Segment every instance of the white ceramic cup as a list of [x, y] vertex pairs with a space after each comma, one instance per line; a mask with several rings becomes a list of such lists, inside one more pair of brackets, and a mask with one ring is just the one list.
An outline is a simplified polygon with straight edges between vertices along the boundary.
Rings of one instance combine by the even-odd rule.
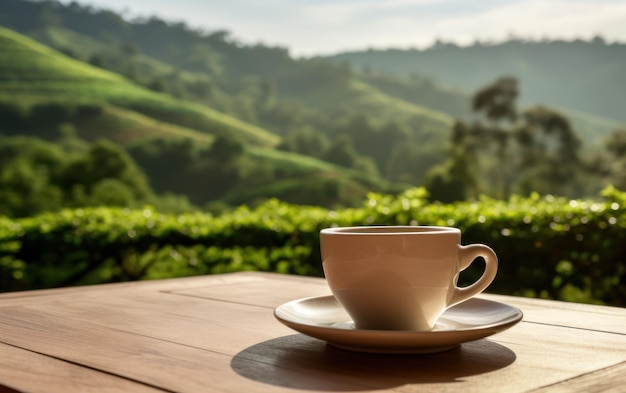
[[[458, 228], [426, 226], [363, 226], [359, 227], [343, 227], [323, 229], [320, 233], [321, 254], [324, 273], [330, 289], [338, 302], [352, 318], [357, 329], [426, 331], [433, 329], [437, 320], [446, 309], [484, 291], [496, 276], [498, 261], [494, 251], [484, 244], [460, 245], [461, 232]], [[478, 257], [484, 258], [486, 264], [484, 273], [476, 282], [467, 287], [459, 288], [457, 282], [460, 272], [468, 267]]]

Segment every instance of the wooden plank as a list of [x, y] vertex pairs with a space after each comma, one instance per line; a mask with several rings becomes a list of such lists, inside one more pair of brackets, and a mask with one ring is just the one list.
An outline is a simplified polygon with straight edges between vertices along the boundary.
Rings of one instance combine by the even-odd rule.
[[[55, 296], [0, 297], [0, 342], [53, 356], [59, 363], [81, 368], [78, 364], [97, 370], [176, 391], [264, 392], [314, 390], [428, 392], [473, 392], [508, 391], [517, 392], [563, 386], [579, 379], [589, 387], [606, 378], [608, 388], [623, 381], [612, 366], [626, 362], [626, 341], [623, 334], [600, 331], [618, 325], [624, 312], [620, 309], [488, 295], [484, 297], [520, 306], [531, 317], [513, 328], [488, 339], [465, 344], [458, 349], [444, 353], [422, 356], [390, 356], [361, 354], [335, 349], [318, 340], [297, 334], [276, 321], [272, 314], [273, 307], [296, 298], [330, 293], [323, 279], [252, 273], [173, 280], [120, 284], [51, 291]], [[597, 316], [600, 320], [593, 324], [584, 321]], [[38, 354], [31, 367], [36, 368], [40, 360]], [[83, 391], [73, 388], [68, 378], [68, 391]], [[0, 384], [8, 380], [0, 374]]]
[[545, 392], [556, 393], [564, 392], [609, 393], [623, 393], [626, 386], [626, 361], [622, 363], [584, 375], [536, 390], [537, 393]]
[[626, 308], [603, 306], [538, 299], [485, 294], [480, 296], [485, 298], [516, 306], [524, 312], [524, 321], [573, 327], [584, 329], [594, 330], [617, 333], [626, 335]]
[[58, 299], [65, 299], [75, 297], [102, 297], [112, 293], [131, 293], [162, 290], [183, 290], [187, 288], [202, 287], [251, 281], [263, 281], [270, 273], [241, 272], [219, 275], [208, 275], [180, 278], [146, 281], [138, 281], [87, 286], [68, 287], [40, 290], [0, 293], [0, 307], [6, 306], [25, 305], [37, 303], [44, 303]]
[[170, 292], [175, 294], [206, 299], [218, 300], [232, 302], [240, 302], [246, 304], [255, 305], [274, 308], [286, 302], [293, 300], [307, 297], [329, 295], [331, 292], [325, 280], [321, 279], [295, 280], [286, 280], [281, 275], [271, 276], [261, 276], [263, 280], [262, 285], [258, 282], [253, 281], [247, 282], [223, 284], [218, 286], [214, 285], [171, 290]]
[[3, 392], [3, 384], [7, 392], [10, 390], [37, 393], [62, 392], [70, 390], [80, 392], [118, 392], [122, 393], [129, 392], [164, 392], [162, 390], [92, 369], [4, 344], [0, 344], [0, 392]]
[[464, 346], [460, 349], [437, 354], [414, 356], [401, 356], [366, 354], [341, 350], [326, 345], [320, 341], [300, 335], [290, 335], [260, 343], [236, 355], [231, 363], [233, 368], [240, 374], [257, 381], [282, 387], [288, 387], [296, 391], [309, 390], [332, 391], [352, 391], [359, 390], [366, 386], [377, 391], [399, 391], [444, 392], [466, 391], [486, 384], [479, 376], [486, 373], [494, 373], [498, 370], [508, 366], [515, 360], [515, 356], [498, 345], [485, 340], [478, 341]]
[[97, 302], [81, 300], [65, 303], [58, 302], [28, 307], [32, 312], [46, 313], [66, 317], [78, 324], [86, 322], [131, 333], [206, 349], [225, 354], [232, 355], [249, 346], [280, 335], [291, 334], [293, 331], [277, 322], [270, 308], [260, 307], [156, 292], [127, 298], [110, 297], [101, 299]]
[[[434, 391], [454, 391], [462, 381], [464, 391], [498, 391], [503, 386], [512, 391], [524, 391], [555, 383], [610, 366], [626, 359], [626, 345], [619, 335], [547, 325], [524, 323], [489, 339], [463, 345], [460, 350], [435, 355], [412, 357], [385, 357], [347, 352], [330, 348], [320, 341], [295, 334], [274, 320], [269, 308], [162, 293], [122, 299], [111, 296], [96, 303], [89, 301], [78, 301], [25, 308], [4, 310], [10, 317], [17, 312], [20, 320], [33, 321], [33, 315], [39, 318], [64, 319], [77, 329], [93, 331], [96, 324], [100, 330], [109, 328], [110, 334], [131, 334], [136, 337], [180, 344], [186, 347], [228, 355], [233, 371], [252, 380], [256, 379], [268, 385], [303, 388], [302, 381], [313, 383], [311, 378], [322, 378], [325, 382], [316, 382], [313, 386], [345, 389], [350, 382], [354, 388], [386, 388], [402, 391], [424, 390], [425, 384]], [[188, 370], [185, 377], [203, 380], [204, 376]], [[398, 373], [399, 362], [406, 365], [402, 372]], [[122, 340], [124, 347], [134, 345]], [[99, 362], [97, 367], [110, 367]], [[299, 375], [298, 380], [292, 380], [292, 375]], [[258, 376], [255, 370], [265, 370]], [[487, 373], [491, 374], [488, 380], [483, 377]], [[27, 345], [20, 339], [20, 345]]]
[[[62, 330], [59, 321], [36, 312], [41, 330], [27, 335], [29, 339], [20, 340], [21, 345], [29, 345], [35, 336], [36, 346], [53, 352], [58, 356], [66, 356], [104, 369], [121, 368], [131, 374], [133, 369], [142, 369], [142, 375], [163, 386], [170, 386], [183, 377], [185, 381], [178, 382], [177, 391], [192, 391], [198, 387], [189, 380], [209, 382], [219, 377], [231, 381], [224, 385], [215, 386], [215, 391], [238, 386], [239, 391], [258, 391], [264, 387], [274, 391], [276, 386], [295, 389], [308, 388], [336, 390], [351, 390], [390, 389], [408, 384], [435, 383], [446, 383], [451, 376], [441, 373], [445, 370], [453, 375], [470, 375], [485, 370], [492, 370], [491, 366], [498, 357], [489, 346], [482, 353], [483, 362], [477, 362], [475, 352], [465, 350], [460, 353], [446, 353], [441, 364], [431, 359], [416, 357], [411, 361], [397, 357], [383, 357], [351, 353], [327, 347], [324, 343], [299, 335], [264, 342], [235, 355], [229, 363], [231, 373], [218, 358], [208, 359], [195, 353], [188, 353], [186, 357], [202, 364], [210, 364], [212, 368], [201, 370], [191, 364], [177, 363], [182, 369], [172, 368], [171, 358], [182, 360], [173, 348], [166, 349], [155, 340], [150, 340], [151, 356], [135, 356], [145, 351], [145, 345], [137, 348], [145, 339], [142, 335], [130, 341], [119, 332], [109, 332], [102, 336], [100, 328], [86, 323], [80, 330], [88, 329], [92, 336], [91, 340], [82, 339], [82, 333], [71, 331], [66, 327], [80, 325], [73, 320]], [[32, 316], [22, 315], [18, 322], [24, 331], [24, 319], [33, 320]], [[175, 379], [158, 378], [154, 373], [173, 374]], [[157, 360], [153, 354], [159, 354], [166, 359]], [[53, 334], [49, 332], [63, 330], [65, 334]], [[218, 364], [222, 365], [221, 370], [213, 369]], [[111, 333], [117, 333], [112, 343]], [[233, 378], [232, 371], [241, 378]], [[93, 353], [89, 358], [84, 354]]]
[[[324, 279], [307, 277], [255, 272], [242, 272], [229, 274], [201, 276], [164, 280], [111, 284], [96, 286], [64, 288], [40, 291], [34, 291], [0, 294], [0, 307], [23, 304], [52, 301], [57, 298], [65, 299], [69, 295], [87, 298], [102, 298], [114, 291], [118, 293], [143, 293], [156, 290], [203, 298], [228, 301], [235, 301], [273, 308], [285, 302], [304, 297], [325, 295], [330, 293]], [[517, 306], [524, 311], [524, 321], [568, 326], [626, 334], [626, 309], [622, 308], [591, 305], [487, 294], [481, 297]]]
[[[229, 365], [232, 357], [203, 349], [148, 337], [83, 321], [78, 321], [40, 311], [23, 308], [5, 308], [0, 315], [0, 341], [14, 346], [41, 353], [91, 368], [138, 381], [167, 390], [181, 392], [228, 392], [239, 393], [244, 391], [275, 392], [272, 385], [251, 385], [251, 381], [237, 374]], [[81, 391], [72, 387], [72, 381], [67, 380], [67, 391]]]
[[[479, 297], [512, 305], [518, 307], [524, 311], [524, 321], [566, 326], [626, 334], [626, 309], [622, 308], [536, 299], [496, 295], [486, 293]], [[234, 283], [228, 287], [211, 285], [169, 290], [178, 294], [217, 300], [231, 301], [235, 299], [243, 303], [269, 307], [275, 307], [288, 301], [311, 296], [321, 296], [331, 294], [324, 279], [316, 278], [308, 278], [304, 280], [289, 280], [290, 276], [262, 273], [257, 276], [263, 279], [263, 286], [256, 282], [246, 282], [239, 284]]]
[[[615, 335], [588, 331], [569, 331], [563, 328], [545, 325], [522, 324], [506, 332], [487, 339], [465, 344], [456, 350], [438, 354], [415, 356], [392, 356], [361, 354], [338, 350], [300, 335], [285, 336], [259, 343], [235, 355], [232, 366], [237, 368], [237, 362], [243, 358], [301, 371], [305, 375], [326, 375], [324, 382], [318, 382], [316, 388], [323, 390], [335, 390], [333, 377], [337, 374], [353, 376], [365, 384], [403, 392], [523, 392], [553, 384], [606, 367], [626, 359], [626, 350]], [[280, 372], [273, 368], [256, 377], [268, 383], [279, 383], [272, 377]], [[293, 387], [307, 389], [306, 382], [290, 381]], [[581, 340], [584, 344], [572, 350], [572, 340]]]

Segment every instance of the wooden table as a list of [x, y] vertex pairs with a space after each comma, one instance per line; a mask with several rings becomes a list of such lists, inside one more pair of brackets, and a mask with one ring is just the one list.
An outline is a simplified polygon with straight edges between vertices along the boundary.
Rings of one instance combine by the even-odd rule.
[[463, 344], [457, 349], [437, 354], [401, 356], [357, 353], [336, 349], [322, 341], [299, 334], [279, 323], [273, 315], [273, 309], [283, 303], [299, 298], [330, 294], [323, 279], [260, 273], [239, 273], [234, 274], [0, 294], [0, 392], [97, 392], [275, 392], [300, 391], [495, 392], [626, 391], [626, 309], [491, 295], [480, 296], [519, 307], [524, 313], [523, 321], [510, 329], [485, 339]]

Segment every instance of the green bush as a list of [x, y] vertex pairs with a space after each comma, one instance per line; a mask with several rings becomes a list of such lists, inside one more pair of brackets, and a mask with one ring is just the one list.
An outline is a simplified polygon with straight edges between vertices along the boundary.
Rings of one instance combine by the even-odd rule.
[[[161, 214], [153, 209], [134, 210], [119, 208], [87, 208], [48, 213], [21, 219], [0, 218], [0, 284], [3, 291], [133, 280], [148, 279], [251, 270], [322, 276], [319, 252], [319, 230], [325, 227], [357, 225], [439, 225], [459, 227], [463, 232], [462, 243], [482, 242], [494, 248], [500, 259], [499, 275], [489, 288], [490, 292], [625, 306], [626, 299], [626, 194], [610, 187], [594, 200], [575, 200], [534, 194], [527, 197], [515, 196], [506, 202], [485, 198], [476, 201], [447, 204], [429, 204], [425, 189], [411, 189], [397, 196], [370, 194], [362, 207], [335, 211], [324, 208], [292, 205], [272, 199], [255, 208], [243, 206], [219, 216], [197, 213], [176, 215]], [[461, 275], [462, 282], [470, 281], [480, 273], [480, 262]]]

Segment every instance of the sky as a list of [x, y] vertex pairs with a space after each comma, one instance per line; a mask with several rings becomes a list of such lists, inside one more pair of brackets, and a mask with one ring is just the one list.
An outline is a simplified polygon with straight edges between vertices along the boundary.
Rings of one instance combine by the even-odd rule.
[[544, 39], [587, 39], [600, 35], [608, 41], [626, 42], [626, 0], [381, 0], [136, 0], [76, 0], [82, 4], [116, 11], [129, 18], [154, 15], [167, 21], [184, 22], [191, 27], [208, 31], [228, 30], [234, 39], [244, 44], [262, 44], [287, 48], [293, 56], [327, 55], [345, 51], [373, 48], [424, 48], [433, 44], [437, 39], [462, 45], [472, 44], [475, 40], [496, 42], [511, 37], [537, 40]]

